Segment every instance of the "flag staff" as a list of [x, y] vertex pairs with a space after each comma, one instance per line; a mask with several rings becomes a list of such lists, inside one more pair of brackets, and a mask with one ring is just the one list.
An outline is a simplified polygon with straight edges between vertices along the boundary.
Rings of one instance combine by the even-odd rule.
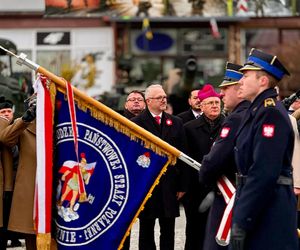
[[[151, 133], [141, 128], [137, 125], [121, 115], [113, 111], [109, 108], [100, 102], [90, 97], [87, 97], [84, 93], [77, 89], [73, 87], [74, 94], [79, 97], [86, 99], [88, 98], [88, 102], [97, 107], [105, 113], [117, 119], [126, 126], [130, 127], [138, 131], [142, 131], [141, 135], [147, 139], [153, 141], [159, 145], [166, 150], [170, 152], [178, 158], [190, 166], [199, 171], [201, 164], [169, 144], [165, 142]], [[62, 88], [65, 89], [66, 87], [66, 81], [62, 78], [59, 77], [32, 61], [28, 59], [26, 54], [22, 53], [19, 55], [17, 55], [1, 46], [0, 45], [0, 49], [4, 50], [8, 54], [16, 58], [17, 58], [17, 64], [21, 66], [24, 65], [35, 71], [44, 75], [56, 83]]]

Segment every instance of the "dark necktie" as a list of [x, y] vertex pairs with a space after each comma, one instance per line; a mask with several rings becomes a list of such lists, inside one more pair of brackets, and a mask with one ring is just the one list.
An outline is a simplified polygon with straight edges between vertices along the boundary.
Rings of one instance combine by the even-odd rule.
[[156, 116], [154, 117], [157, 124], [160, 125], [160, 116]]

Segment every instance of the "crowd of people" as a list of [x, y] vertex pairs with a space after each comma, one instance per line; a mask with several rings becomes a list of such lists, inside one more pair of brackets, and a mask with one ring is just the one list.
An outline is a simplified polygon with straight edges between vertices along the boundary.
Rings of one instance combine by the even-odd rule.
[[[297, 250], [298, 246], [297, 196], [300, 192], [300, 161], [299, 116], [292, 116], [300, 110], [300, 99], [295, 100], [288, 110], [278, 98], [276, 88], [283, 77], [290, 74], [277, 57], [258, 50], [252, 49], [244, 66], [227, 62], [223, 81], [218, 85], [220, 93], [210, 84], [206, 84], [200, 89], [192, 89], [188, 101], [190, 109], [177, 115], [167, 112], [167, 95], [161, 84], [153, 84], [147, 87], [144, 93], [136, 90], [128, 93], [122, 114], [135, 123], [193, 158], [201, 164], [199, 172], [179, 160], [174, 167], [169, 167], [154, 190], [144, 209], [139, 216], [139, 250], [157, 250], [154, 236], [155, 224], [157, 220], [160, 227], [159, 250], [174, 250], [175, 230], [176, 219], [179, 215], [179, 206], [183, 205], [186, 218], [185, 239], [185, 250], [219, 250], [223, 249], [242, 250], [278, 249]], [[0, 183], [0, 249], [6, 249], [7, 241], [18, 242], [18, 238], [13, 232], [21, 233], [26, 243], [26, 249], [32, 250], [36, 249], [33, 221], [34, 183], [36, 164], [35, 137], [35, 103], [34, 99], [29, 102], [28, 108], [21, 118], [13, 120], [13, 102], [0, 96], [0, 144], [1, 148]], [[123, 249], [130, 249], [130, 234], [123, 245]]]

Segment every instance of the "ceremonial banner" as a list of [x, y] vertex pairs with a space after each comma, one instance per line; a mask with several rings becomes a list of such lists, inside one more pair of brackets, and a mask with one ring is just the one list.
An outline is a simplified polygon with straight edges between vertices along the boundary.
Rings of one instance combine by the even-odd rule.
[[[185, 154], [94, 99], [73, 87], [63, 79], [28, 59], [22, 52], [19, 56], [0, 46], [0, 49], [17, 58], [17, 64], [27, 66], [39, 73], [36, 84], [37, 104], [37, 114], [36, 118], [37, 128], [37, 159], [34, 219], [37, 236], [37, 250], [44, 250], [55, 249], [57, 241], [59, 249], [121, 249], [129, 230], [165, 171], [170, 162], [173, 166], [178, 158], [194, 168], [199, 170], [200, 164]], [[52, 204], [52, 176], [56, 187], [55, 203], [56, 213], [51, 214]], [[51, 223], [54, 218], [56, 226], [56, 241], [53, 240]]]
[[55, 221], [56, 226], [58, 249], [98, 249], [113, 250], [118, 249], [128, 229], [136, 217], [149, 193], [154, 186], [157, 179], [162, 173], [168, 162], [168, 157], [160, 155], [149, 149], [144, 147], [139, 140], [131, 140], [130, 136], [126, 135], [96, 118], [92, 110], [84, 106], [78, 107], [79, 100], [75, 104], [79, 161], [77, 157], [74, 142], [72, 125], [70, 119], [69, 108], [66, 96], [59, 90], [56, 95], [56, 107], [54, 131], [55, 135], [55, 147], [56, 197], [57, 216]]

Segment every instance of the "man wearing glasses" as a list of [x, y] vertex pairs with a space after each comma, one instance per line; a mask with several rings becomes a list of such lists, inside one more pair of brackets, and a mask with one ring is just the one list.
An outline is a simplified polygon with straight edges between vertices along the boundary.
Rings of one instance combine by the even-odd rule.
[[145, 109], [146, 105], [143, 93], [137, 90], [132, 90], [128, 95], [124, 106], [124, 110], [123, 114], [126, 118], [130, 119], [140, 114]]
[[[208, 154], [218, 134], [224, 119], [223, 115], [221, 115], [221, 102], [220, 95], [214, 89], [212, 85], [206, 84], [198, 93], [198, 97], [201, 102], [201, 109], [203, 113], [200, 117], [185, 124], [184, 127], [186, 135], [188, 147], [188, 152], [190, 156], [199, 162], [201, 162], [204, 155]], [[203, 249], [203, 244], [205, 232], [205, 228], [208, 214], [208, 211], [201, 213], [198, 210], [200, 204], [206, 194], [206, 192], [199, 182], [198, 177], [198, 171], [194, 169], [190, 169], [190, 178], [188, 190], [185, 197], [187, 206], [185, 207], [186, 215], [186, 235], [185, 250], [196, 250]]]
[[[137, 90], [132, 90], [128, 95], [126, 99], [126, 101], [124, 105], [124, 110], [122, 114], [124, 116], [129, 119], [130, 119], [138, 115], [144, 111], [146, 106], [146, 105], [143, 93]], [[123, 245], [123, 250], [129, 250], [130, 248], [130, 234], [126, 239]]]
[[[144, 209], [140, 215], [139, 250], [156, 250], [154, 235], [155, 220], [158, 218], [160, 229], [160, 250], [174, 250], [175, 222], [175, 218], [179, 216], [179, 199], [185, 194], [187, 183], [186, 168], [180, 161], [174, 166], [170, 166], [161, 178], [159, 183], [154, 190], [151, 197], [147, 202]], [[185, 144], [185, 136], [183, 126], [181, 119], [165, 112], [167, 105], [167, 96], [161, 85], [153, 84], [148, 87], [145, 92], [145, 97], [147, 105], [146, 110], [139, 115], [132, 119], [132, 121], [178, 149], [184, 152]]]

